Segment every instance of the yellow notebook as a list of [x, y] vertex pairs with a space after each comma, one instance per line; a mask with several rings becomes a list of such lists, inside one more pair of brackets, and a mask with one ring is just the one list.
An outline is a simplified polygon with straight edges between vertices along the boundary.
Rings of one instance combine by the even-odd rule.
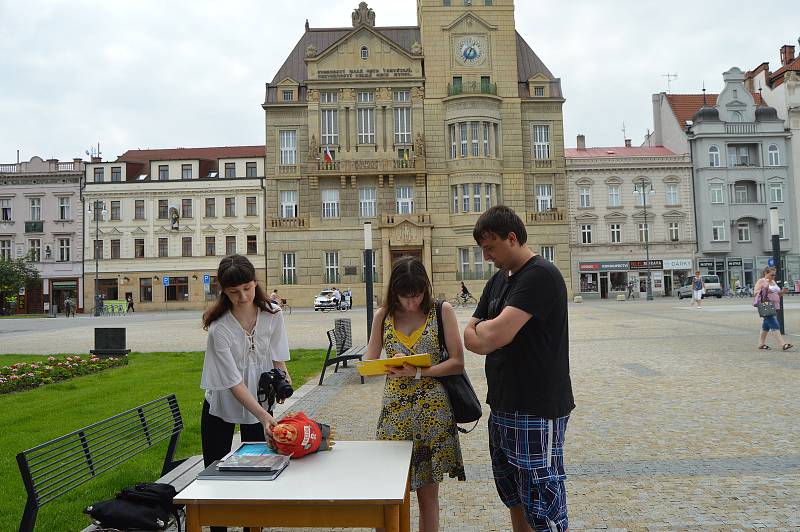
[[406, 362], [414, 366], [421, 367], [431, 367], [431, 355], [428, 353], [420, 354], [405, 356], [400, 356], [391, 358], [357, 361], [355, 364], [358, 371], [362, 376], [384, 375], [386, 371], [386, 366], [400, 367]]

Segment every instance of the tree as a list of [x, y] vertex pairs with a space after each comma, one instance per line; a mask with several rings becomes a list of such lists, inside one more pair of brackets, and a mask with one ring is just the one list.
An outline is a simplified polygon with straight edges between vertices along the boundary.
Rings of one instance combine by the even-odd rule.
[[39, 280], [40, 276], [36, 268], [26, 258], [21, 258], [16, 260], [6, 259], [0, 260], [0, 313], [8, 313], [6, 310], [15, 305], [16, 297], [22, 289], [32, 282]]

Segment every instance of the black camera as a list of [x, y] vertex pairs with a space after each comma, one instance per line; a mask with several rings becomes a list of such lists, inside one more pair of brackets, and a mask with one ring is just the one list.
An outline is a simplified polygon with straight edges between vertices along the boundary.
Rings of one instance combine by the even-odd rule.
[[261, 404], [267, 403], [267, 410], [271, 412], [273, 406], [276, 401], [281, 403], [287, 398], [292, 396], [294, 390], [288, 381], [286, 372], [278, 368], [273, 369], [260, 375], [258, 386], [258, 399]]

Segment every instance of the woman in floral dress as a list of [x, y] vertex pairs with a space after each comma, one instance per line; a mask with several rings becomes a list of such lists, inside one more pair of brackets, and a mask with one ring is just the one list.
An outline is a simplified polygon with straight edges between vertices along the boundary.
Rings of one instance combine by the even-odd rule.
[[446, 392], [442, 384], [436, 377], [461, 373], [463, 369], [463, 348], [454, 309], [446, 302], [441, 305], [445, 339], [442, 344], [446, 346], [449, 358], [443, 362], [439, 347], [436, 307], [433, 300], [431, 285], [423, 264], [414, 257], [404, 257], [397, 260], [393, 267], [384, 306], [376, 311], [365, 359], [377, 359], [384, 349], [388, 358], [425, 353], [431, 353], [432, 363], [431, 368], [418, 368], [407, 363], [400, 367], [387, 367], [382, 407], [377, 429], [377, 440], [413, 440], [410, 489], [416, 491], [420, 510], [419, 531], [424, 532], [437, 531], [439, 518], [438, 487], [445, 475], [465, 481], [465, 474], [456, 425]]

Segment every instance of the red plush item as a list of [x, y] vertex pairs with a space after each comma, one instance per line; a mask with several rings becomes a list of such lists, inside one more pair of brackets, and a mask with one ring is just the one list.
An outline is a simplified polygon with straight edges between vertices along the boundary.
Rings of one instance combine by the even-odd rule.
[[272, 430], [273, 437], [272, 446], [279, 454], [291, 456], [297, 458], [322, 450], [329, 450], [332, 445], [331, 428], [327, 425], [319, 423], [309, 418], [302, 412], [290, 413], [283, 417]]

